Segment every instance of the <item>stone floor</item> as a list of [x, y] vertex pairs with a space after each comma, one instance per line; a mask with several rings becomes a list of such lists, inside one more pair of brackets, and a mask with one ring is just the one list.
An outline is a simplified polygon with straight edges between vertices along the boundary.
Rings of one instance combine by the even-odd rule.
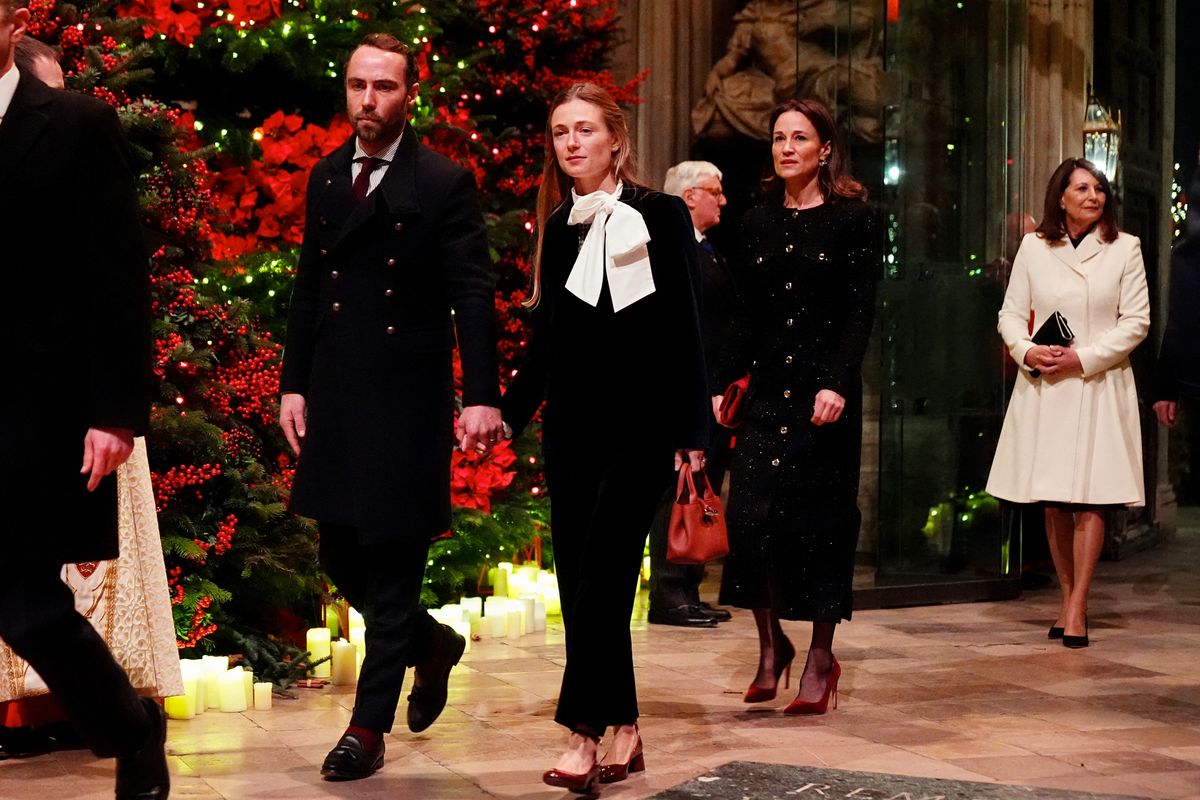
[[[819, 718], [785, 718], [777, 712], [792, 698], [786, 691], [773, 703], [747, 707], [740, 698], [754, 671], [756, 650], [752, 617], [743, 611], [714, 631], [633, 625], [648, 771], [603, 789], [604, 798], [643, 798], [733, 760], [1015, 784], [1157, 798], [1200, 799], [1200, 515], [1191, 514], [1188, 527], [1164, 547], [1116, 563], [1101, 563], [1091, 603], [1091, 648], [1071, 652], [1044, 637], [1055, 611], [1057, 589], [1028, 592], [1017, 601], [860, 612], [840, 630], [835, 649], [844, 668], [839, 709]], [[353, 696], [347, 689], [302, 690], [297, 701], [276, 701], [273, 711], [204, 715], [191, 721], [171, 722], [168, 739], [176, 798], [415, 798], [419, 800], [558, 799], [569, 795], [541, 784], [539, 774], [553, 762], [565, 736], [551, 721], [562, 663], [561, 629], [516, 640], [478, 640], [452, 677], [449, 708], [436, 726], [416, 737], [400, 726], [388, 740], [387, 764], [381, 773], [365, 781], [339, 784], [321, 782], [317, 766], [348, 720]], [[80, 750], [0, 763], [0, 798], [75, 799], [111, 798], [113, 766]], [[785, 626], [797, 644], [808, 635], [803, 625]]]

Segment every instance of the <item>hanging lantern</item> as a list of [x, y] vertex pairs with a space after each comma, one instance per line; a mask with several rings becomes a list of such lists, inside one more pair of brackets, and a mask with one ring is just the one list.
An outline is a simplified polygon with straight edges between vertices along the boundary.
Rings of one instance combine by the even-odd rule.
[[1119, 149], [1121, 129], [1119, 119], [1115, 120], [1111, 114], [1098, 100], [1094, 95], [1089, 95], [1089, 101], [1086, 109], [1083, 130], [1083, 156], [1102, 170], [1111, 182], [1116, 182], [1119, 159]]

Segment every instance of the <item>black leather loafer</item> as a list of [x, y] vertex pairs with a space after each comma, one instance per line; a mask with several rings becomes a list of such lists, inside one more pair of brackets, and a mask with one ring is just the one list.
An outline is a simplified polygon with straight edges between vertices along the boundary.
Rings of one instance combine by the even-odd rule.
[[684, 605], [664, 610], [652, 609], [648, 612], [647, 619], [649, 623], [654, 624], [699, 628], [714, 628], [717, 624], [716, 620], [703, 612], [698, 606], [688, 605]]
[[701, 601], [699, 605], [701, 612], [718, 622], [725, 622], [732, 620], [732, 614], [728, 610], [715, 607], [706, 602]]
[[409, 729], [416, 733], [424, 731], [441, 715], [447, 701], [449, 676], [452, 668], [457, 664], [465, 650], [466, 640], [449, 626], [442, 624], [429, 657], [414, 667], [414, 685], [408, 698], [407, 721]]
[[345, 734], [327, 755], [320, 771], [326, 780], [335, 781], [355, 780], [367, 777], [380, 769], [384, 761], [385, 746], [381, 736], [377, 748], [368, 751], [359, 737], [353, 734]]
[[150, 698], [140, 698], [151, 725], [147, 741], [142, 747], [130, 754], [117, 757], [115, 797], [119, 800], [164, 800], [169, 796], [170, 781], [165, 752], [165, 743], [167, 722], [165, 713], [160, 705]]

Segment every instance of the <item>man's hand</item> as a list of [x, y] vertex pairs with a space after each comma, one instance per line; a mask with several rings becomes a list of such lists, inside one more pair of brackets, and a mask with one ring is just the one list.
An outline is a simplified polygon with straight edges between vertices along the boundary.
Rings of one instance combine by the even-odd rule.
[[83, 461], [80, 474], [90, 474], [86, 489], [90, 492], [95, 490], [103, 478], [115, 470], [131, 456], [133, 449], [133, 430], [121, 428], [90, 428], [85, 436]]
[[490, 452], [491, 448], [503, 438], [503, 424], [500, 410], [494, 407], [484, 406], [470, 406], [464, 408], [459, 416], [456, 427], [456, 433], [461, 451], [465, 454], [476, 452], [483, 454]]
[[1163, 401], [1155, 402], [1152, 407], [1159, 421], [1164, 427], [1172, 428], [1176, 425], [1177, 403], [1173, 401]]
[[302, 395], [295, 393], [286, 393], [281, 396], [280, 409], [280, 425], [287, 441], [296, 455], [300, 454], [302, 440], [306, 434], [306, 401]]
[[845, 406], [845, 398], [833, 390], [822, 389], [815, 396], [811, 422], [817, 426], [835, 422], [840, 418]]

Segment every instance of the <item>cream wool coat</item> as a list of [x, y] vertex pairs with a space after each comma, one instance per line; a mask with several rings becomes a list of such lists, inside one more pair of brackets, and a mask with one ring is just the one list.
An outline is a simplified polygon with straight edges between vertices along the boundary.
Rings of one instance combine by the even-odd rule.
[[[1070, 503], [1144, 505], [1141, 436], [1136, 387], [1128, 355], [1147, 335], [1149, 324], [1149, 298], [1139, 240], [1125, 232], [1106, 245], [1094, 229], [1075, 249], [1066, 238], [1056, 245], [1029, 233], [1022, 240], [999, 316], [998, 329], [1013, 358], [1021, 366], [1004, 421], [987, 486], [989, 494], [1015, 502], [1053, 501]], [[1057, 310], [1064, 315], [1076, 336], [1071, 345], [1079, 355], [1084, 375], [1033, 378], [1023, 359], [1033, 344], [1028, 327], [1032, 308], [1035, 330]]]

